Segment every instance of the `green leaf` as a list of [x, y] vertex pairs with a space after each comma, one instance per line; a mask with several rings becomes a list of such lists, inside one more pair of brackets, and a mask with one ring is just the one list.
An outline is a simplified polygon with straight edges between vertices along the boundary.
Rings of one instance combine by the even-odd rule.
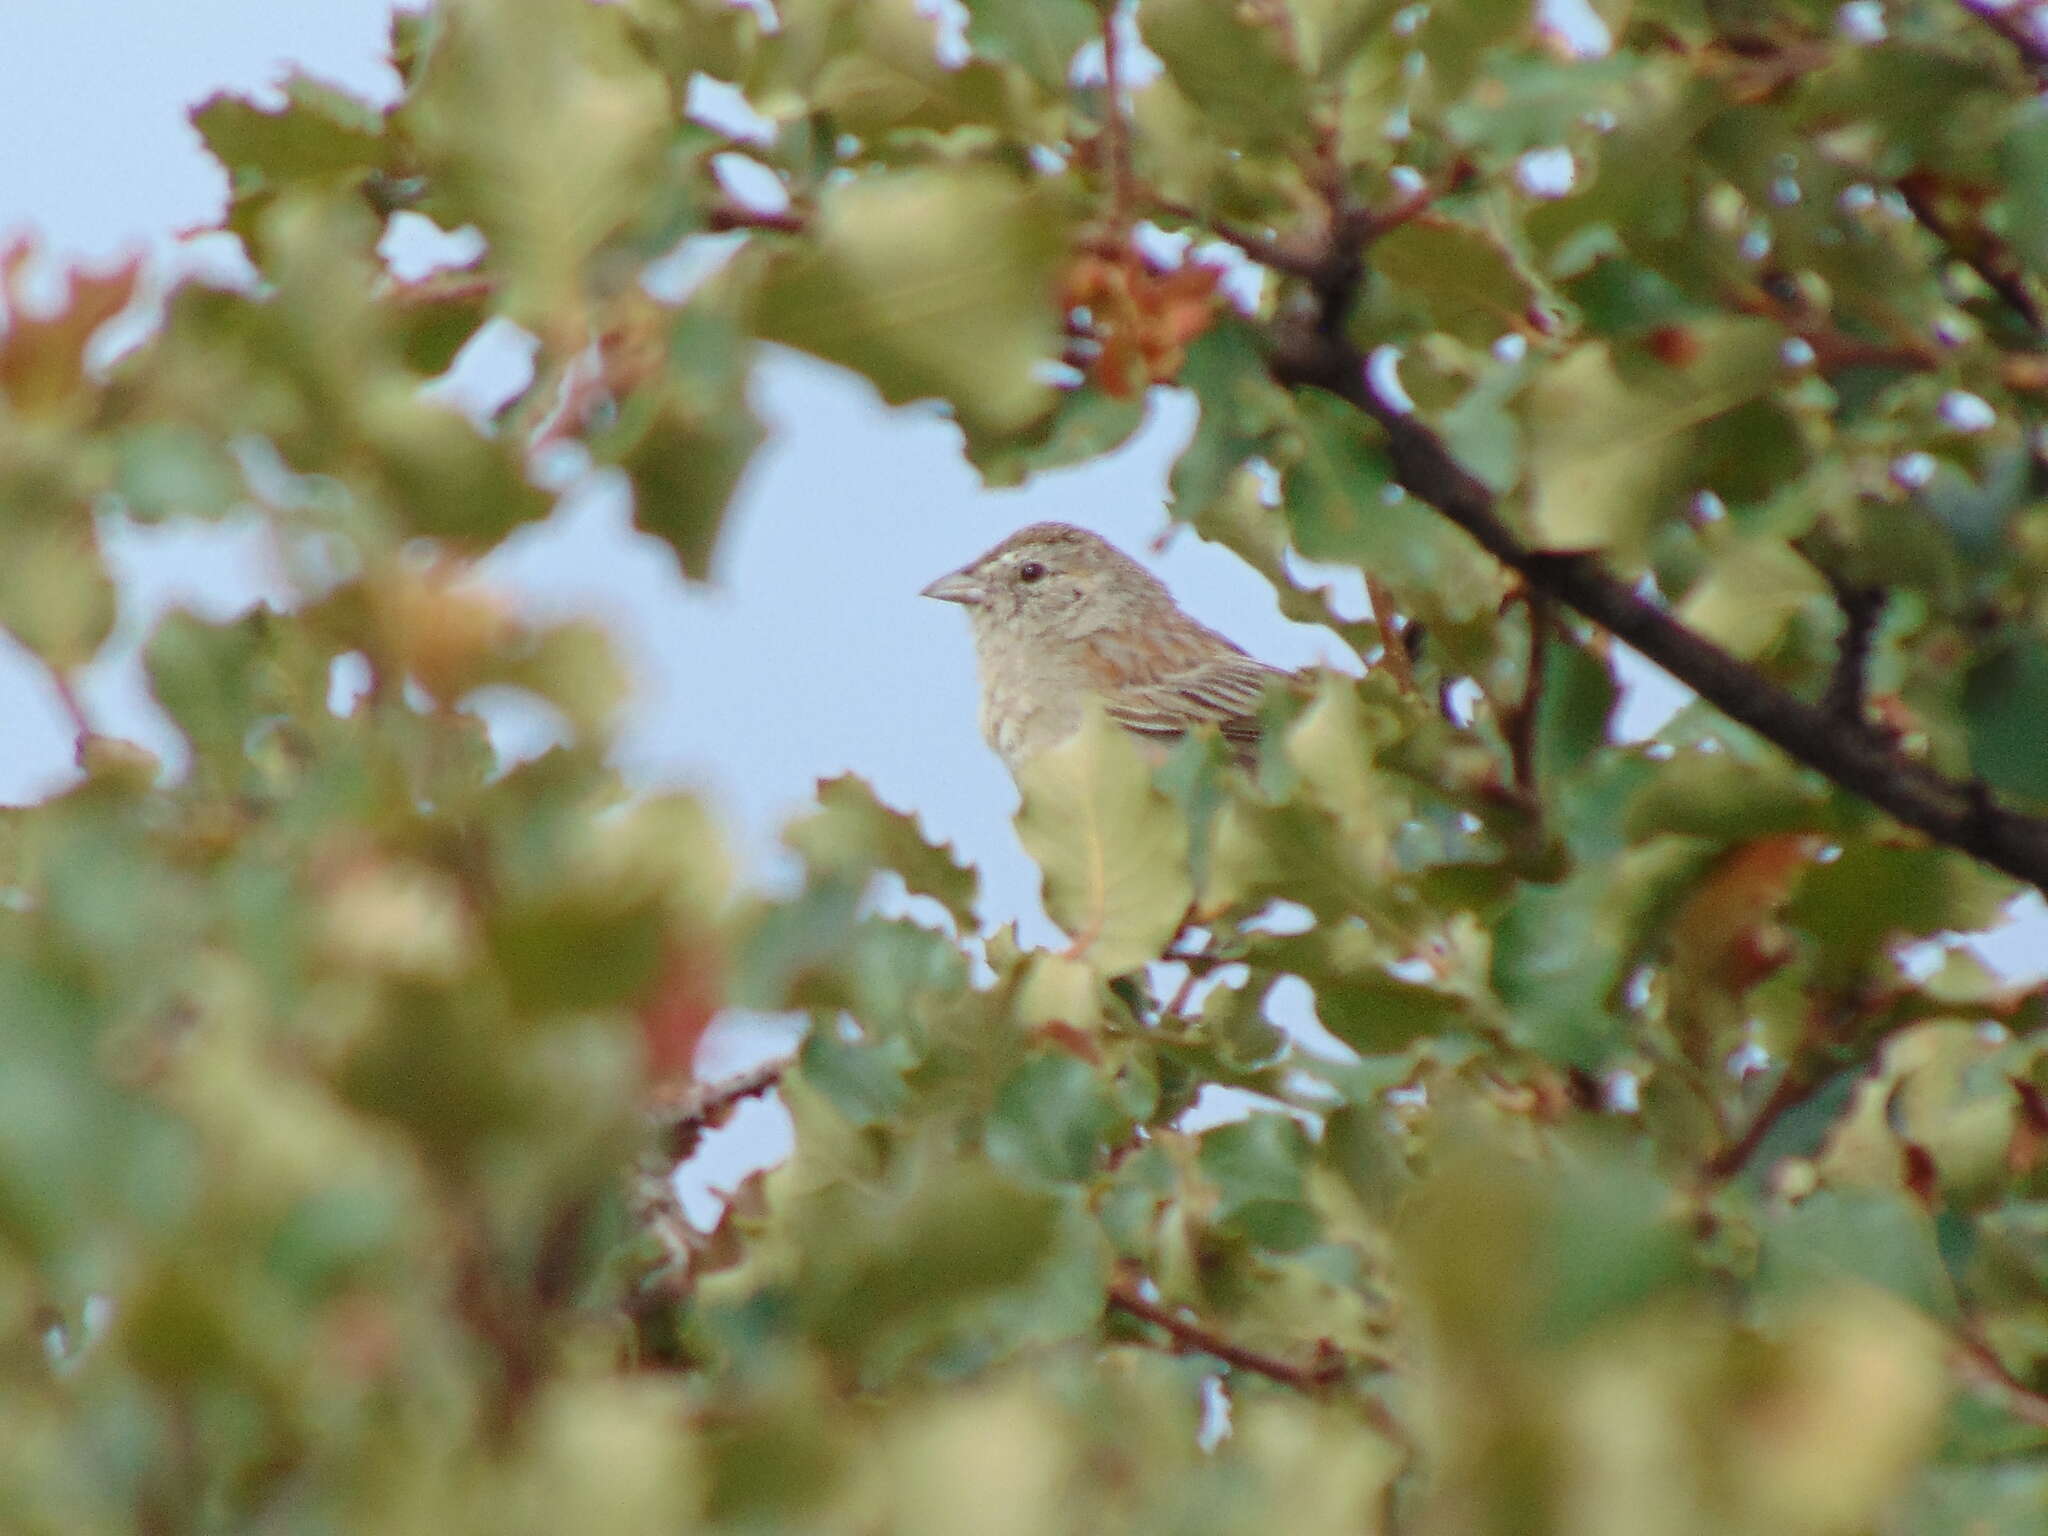
[[1001, 171], [961, 165], [871, 174], [830, 188], [821, 199], [811, 239], [776, 262], [761, 283], [750, 319], [755, 332], [861, 372], [892, 405], [935, 396], [950, 402], [970, 435], [1016, 431], [1052, 407], [1055, 391], [1038, 373], [1060, 353], [1061, 322], [1054, 296], [1055, 278], [1065, 247], [1063, 218], [1044, 193]]
[[358, 174], [379, 163], [382, 153], [382, 116], [375, 107], [304, 74], [294, 71], [281, 83], [286, 105], [273, 111], [227, 93], [214, 95], [191, 110], [191, 120], [208, 150], [239, 185], [251, 176], [275, 183]]
[[687, 577], [708, 580], [729, 501], [765, 432], [746, 399], [753, 347], [729, 318], [706, 305], [692, 305], [677, 317], [669, 338], [667, 366], [658, 380], [631, 392], [624, 399], [617, 424], [592, 443], [593, 451], [623, 468], [633, 483], [636, 524], [674, 548]]
[[1072, 938], [1074, 951], [1104, 977], [1125, 973], [1157, 957], [1181, 926], [1193, 897], [1186, 821], [1172, 801], [1155, 787], [1137, 744], [1098, 709], [1090, 710], [1080, 730], [1071, 738], [1024, 764], [1017, 775], [1023, 798], [1016, 825], [1021, 842], [1042, 870], [1045, 910]]
[[0, 627], [59, 671], [67, 672], [90, 661], [112, 630], [116, 614], [116, 593], [96, 546], [91, 523], [81, 514], [56, 520], [24, 520], [11, 531], [5, 557], [0, 559]]
[[838, 956], [854, 930], [863, 883], [828, 877], [813, 881], [796, 899], [764, 907], [738, 943], [729, 999], [736, 1006], [771, 1010], [791, 1007], [805, 978]]
[[1468, 999], [1439, 989], [1386, 974], [1314, 981], [1318, 1018], [1326, 1029], [1364, 1056], [1400, 1052], [1420, 1040], [1448, 1032], [1470, 1030], [1475, 1019]]
[[1964, 856], [1942, 848], [1859, 843], [1848, 846], [1834, 862], [1815, 866], [1800, 883], [1785, 911], [1788, 921], [1817, 941], [1817, 978], [1842, 983], [1857, 980], [1894, 940], [1929, 936], [1945, 930], [1968, 932], [1989, 927], [2013, 891], [2008, 883]]
[[1953, 1287], [1937, 1250], [1932, 1218], [1902, 1191], [1870, 1189], [1821, 1189], [1771, 1221], [1764, 1230], [1762, 1282], [1773, 1288], [1794, 1288], [1858, 1280], [1884, 1289], [1937, 1318], [1953, 1318], [1957, 1307]]
[[1715, 551], [1704, 575], [1688, 590], [1679, 608], [1679, 619], [1744, 660], [1764, 654], [1803, 610], [1827, 600], [1828, 588], [1817, 570], [1779, 538], [1745, 539]]
[[1229, 316], [1191, 343], [1179, 381], [1194, 393], [1201, 408], [1197, 429], [1170, 472], [1171, 511], [1174, 518], [1200, 526], [1248, 460], [1263, 452], [1273, 426], [1291, 414], [1287, 397], [1274, 383], [1258, 341], [1248, 324]]
[[1280, 27], [1259, 12], [1208, 0], [1147, 0], [1138, 10], [1139, 29], [1146, 44], [1158, 55], [1177, 88], [1206, 114], [1210, 127], [1226, 138], [1253, 149], [1278, 149], [1303, 140], [1308, 132], [1308, 83], [1289, 57]]
[[1519, 329], [1538, 292], [1497, 239], [1471, 226], [1440, 218], [1418, 218], [1374, 242], [1370, 259], [1372, 270], [1424, 304], [1428, 327], [1481, 346]]
[[976, 53], [988, 59], [1015, 64], [1049, 96], [1062, 99], [1068, 94], [1068, 78], [1073, 58], [1083, 44], [1099, 35], [1103, 22], [1090, 0], [968, 0], [967, 39]]
[[1306, 1201], [1306, 1169], [1313, 1149], [1306, 1133], [1291, 1116], [1258, 1112], [1241, 1121], [1218, 1127], [1202, 1135], [1197, 1166], [1218, 1191], [1217, 1224], [1236, 1228], [1258, 1245], [1277, 1252], [1295, 1251], [1314, 1241], [1321, 1223]]
[[850, 774], [819, 782], [819, 812], [791, 826], [784, 837], [817, 873], [861, 879], [881, 870], [899, 875], [910, 892], [935, 899], [944, 907], [963, 933], [972, 932], [979, 883], [977, 874], [959, 861], [949, 846], [928, 842], [915, 818], [884, 805], [864, 780]]
[[1398, 490], [1377, 430], [1351, 405], [1324, 391], [1304, 388], [1295, 397], [1301, 449], [1284, 471], [1284, 504], [1292, 543], [1305, 557], [1357, 566], [1385, 582], [1411, 611], [1464, 619], [1491, 605], [1498, 582], [1471, 541], [1438, 513]]
[[154, 522], [176, 517], [220, 518], [242, 503], [245, 494], [241, 474], [219, 441], [180, 423], [155, 421], [142, 423], [122, 434], [117, 441], [116, 489], [124, 509], [139, 521]]
[[845, 1039], [829, 1021], [815, 1024], [806, 1037], [800, 1056], [804, 1078], [855, 1127], [885, 1126], [904, 1111], [911, 1099], [903, 1074], [912, 1061], [901, 1040], [870, 1042]]
[[2041, 723], [2048, 718], [2048, 644], [2031, 635], [2022, 635], [1977, 662], [1969, 672], [1963, 695], [1964, 720], [1972, 769], [1993, 787], [2032, 799], [2048, 799], [2048, 751], [2043, 750]]
[[2019, 110], [1998, 148], [1999, 167], [2005, 179], [2005, 201], [2008, 213], [2004, 230], [2016, 253], [2037, 274], [2048, 275], [2048, 105], [2037, 98]]
[[1548, 784], [1578, 774], [1608, 742], [1610, 724], [1619, 693], [1607, 660], [1553, 632], [1546, 636], [1545, 685], [1538, 703], [1536, 727], [1536, 759], [1538, 784]]
[[1119, 400], [1090, 385], [1063, 391], [1055, 410], [1012, 436], [988, 436], [966, 444], [969, 459], [981, 473], [984, 483], [991, 488], [1018, 485], [1044, 471], [1068, 467], [1101, 457], [1124, 445], [1143, 423], [1146, 412], [1142, 394]]
[[1033, 1055], [1012, 1072], [999, 1089], [983, 1135], [989, 1156], [996, 1164], [1026, 1178], [1057, 1183], [1085, 1182], [1096, 1173], [1110, 1129], [1120, 1119], [1095, 1070], [1065, 1051], [1049, 1050]]
[[624, 9], [566, 0], [523, 0], [517, 25], [508, 25], [493, 0], [451, 0], [436, 11], [432, 38], [414, 88], [396, 114], [432, 191], [423, 209], [446, 229], [474, 223], [489, 242], [488, 270], [499, 278], [498, 306], [509, 316], [546, 337], [582, 320], [586, 261], [647, 207], [648, 188], [664, 181], [662, 157], [673, 119], [667, 84], [633, 43]]
[[1651, 529], [1672, 497], [1698, 483], [1694, 455], [1704, 425], [1762, 395], [1782, 373], [1777, 329], [1761, 321], [1732, 319], [1703, 323], [1688, 332], [1686, 361], [1672, 366], [1646, 354], [1629, 355], [1604, 342], [1585, 343], [1536, 377], [1526, 407], [1530, 533], [1547, 550], [1610, 549], [1629, 561], [1640, 557]]
[[1714, 845], [1690, 838], [1662, 838], [1605, 865], [1584, 867], [1559, 886], [1525, 885], [1495, 926], [1493, 985], [1510, 1012], [1513, 1035], [1553, 1061], [1597, 1072], [1627, 1043], [1627, 1024], [1615, 1007], [1615, 995], [1643, 945], [1667, 920], [1716, 852]]
[[381, 113], [371, 105], [304, 74], [293, 71], [281, 84], [286, 103], [274, 111], [233, 95], [215, 94], [190, 111], [190, 120], [209, 151], [228, 174], [231, 200], [226, 225], [247, 241], [260, 265], [264, 254], [255, 210], [285, 188], [335, 186], [359, 183], [384, 164], [387, 154]]

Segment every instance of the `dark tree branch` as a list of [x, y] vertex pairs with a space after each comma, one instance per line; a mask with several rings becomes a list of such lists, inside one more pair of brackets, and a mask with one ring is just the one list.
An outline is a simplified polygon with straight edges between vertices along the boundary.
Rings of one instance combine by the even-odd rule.
[[2041, 29], [2042, 12], [2045, 8], [2041, 0], [2021, 0], [2017, 3], [2002, 3], [1998, 0], [1959, 0], [1960, 4], [2013, 47], [2041, 84], [2048, 87], [2048, 41], [2044, 41]]
[[1550, 598], [1526, 587], [1518, 594], [1527, 614], [1529, 629], [1529, 653], [1522, 698], [1506, 715], [1502, 723], [1509, 747], [1511, 765], [1516, 790], [1532, 806], [1539, 804], [1536, 755], [1538, 721], [1547, 677], [1548, 640], [1554, 623]]
[[1606, 569], [1591, 552], [1532, 549], [1501, 517], [1494, 493], [1458, 461], [1439, 436], [1402, 405], [1383, 398], [1368, 383], [1364, 356], [1343, 332], [1363, 260], [1361, 243], [1350, 262], [1332, 260], [1314, 290], [1319, 309], [1315, 326], [1284, 331], [1273, 338], [1271, 367], [1282, 384], [1322, 388], [1354, 405], [1384, 428], [1396, 479], [1407, 491], [1454, 523], [1531, 587], [1572, 609], [1630, 645], [1727, 715], [1849, 791], [1872, 802], [1908, 826], [2028, 884], [2048, 891], [2048, 820], [2004, 808], [1983, 785], [1954, 779], [1902, 753], [1880, 731], [1846, 726], [1819, 703], [1803, 700], [1684, 624]]
[[2048, 336], [2048, 319], [2029, 285], [2024, 268], [2008, 246], [1992, 232], [1979, 225], [1964, 226], [1950, 220], [1938, 205], [1939, 179], [1931, 173], [1917, 171], [1900, 178], [1896, 184], [1917, 222], [1976, 274], [2037, 336]]
[[1875, 635], [1888, 601], [1884, 588], [1851, 582], [1832, 569], [1824, 570], [1843, 615], [1844, 627], [1837, 644], [1835, 663], [1819, 706], [1824, 713], [1850, 729], [1867, 729], [1865, 710], [1868, 694], [1868, 670]]

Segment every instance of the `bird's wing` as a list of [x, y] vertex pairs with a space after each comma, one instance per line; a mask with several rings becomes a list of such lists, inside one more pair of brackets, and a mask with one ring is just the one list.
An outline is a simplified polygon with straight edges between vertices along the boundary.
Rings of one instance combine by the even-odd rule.
[[1205, 644], [1175, 647], [1154, 636], [1137, 653], [1105, 658], [1103, 671], [1116, 679], [1102, 690], [1110, 717], [1140, 737], [1168, 744], [1178, 741], [1191, 726], [1214, 722], [1227, 742], [1245, 756], [1261, 735], [1257, 709], [1266, 686], [1294, 675], [1254, 659], [1214, 634], [1205, 634]]

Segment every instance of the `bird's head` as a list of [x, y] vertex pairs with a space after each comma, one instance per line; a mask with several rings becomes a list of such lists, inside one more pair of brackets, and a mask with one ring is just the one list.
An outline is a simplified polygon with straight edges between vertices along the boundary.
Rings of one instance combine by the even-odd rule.
[[922, 589], [925, 596], [966, 606], [978, 633], [1001, 632], [1047, 641], [1074, 639], [1102, 630], [1141, 622], [1155, 609], [1171, 610], [1172, 601], [1162, 584], [1139, 564], [1096, 535], [1065, 523], [1047, 522], [1027, 526], [965, 566]]

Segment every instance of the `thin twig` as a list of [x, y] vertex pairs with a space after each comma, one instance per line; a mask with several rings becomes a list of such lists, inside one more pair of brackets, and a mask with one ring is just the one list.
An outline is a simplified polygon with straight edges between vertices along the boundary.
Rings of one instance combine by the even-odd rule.
[[2048, 1429], [2048, 1394], [2021, 1381], [2011, 1370], [1973, 1323], [1965, 1322], [1957, 1332], [1963, 1372], [1979, 1385], [1993, 1389], [2014, 1416], [2031, 1425]]
[[1977, 275], [2036, 335], [2048, 335], [2048, 319], [2029, 285], [2025, 269], [2009, 247], [1996, 234], [1980, 225], [1965, 227], [1949, 220], [1935, 202], [1942, 183], [1932, 173], [1917, 171], [1899, 178], [1895, 185], [1918, 223]]
[[1366, 571], [1364, 579], [1375, 625], [1379, 633], [1383, 654], [1383, 664], [1403, 692], [1413, 696], [1420, 696], [1407, 633], [1396, 626], [1397, 615], [1391, 593], [1375, 575]]
[[90, 744], [97, 735], [74, 683], [65, 670], [53, 663], [48, 667], [58, 701], [74, 733], [74, 762], [78, 767], [85, 768]]
[[1105, 108], [1103, 140], [1111, 184], [1111, 230], [1119, 237], [1126, 235], [1131, 225], [1135, 206], [1134, 181], [1123, 94], [1121, 44], [1118, 21], [1119, 6], [1106, 6], [1101, 10]]
[[1152, 207], [1171, 217], [1196, 226], [1206, 233], [1234, 247], [1254, 262], [1280, 274], [1307, 280], [1313, 280], [1322, 271], [1320, 251], [1280, 236], [1268, 235], [1224, 221], [1211, 219], [1186, 204], [1150, 192], [1146, 199]]
[[1226, 1364], [1306, 1393], [1316, 1393], [1343, 1382], [1349, 1366], [1344, 1356], [1326, 1343], [1319, 1346], [1310, 1364], [1299, 1365], [1227, 1340], [1203, 1325], [1184, 1318], [1164, 1306], [1146, 1299], [1141, 1293], [1139, 1280], [1127, 1274], [1113, 1279], [1106, 1296], [1111, 1306], [1165, 1331], [1180, 1350], [1206, 1354]]
[[1740, 1174], [1784, 1115], [1808, 1099], [1817, 1089], [1821, 1080], [1802, 1071], [1797, 1066], [1788, 1066], [1739, 1138], [1716, 1153], [1703, 1166], [1703, 1173], [1711, 1182], [1724, 1182]]
[[672, 1101], [655, 1106], [650, 1112], [662, 1149], [674, 1165], [692, 1157], [704, 1132], [722, 1126], [741, 1102], [766, 1093], [780, 1083], [792, 1063], [788, 1058], [764, 1064], [750, 1071], [714, 1084], [691, 1084]]

